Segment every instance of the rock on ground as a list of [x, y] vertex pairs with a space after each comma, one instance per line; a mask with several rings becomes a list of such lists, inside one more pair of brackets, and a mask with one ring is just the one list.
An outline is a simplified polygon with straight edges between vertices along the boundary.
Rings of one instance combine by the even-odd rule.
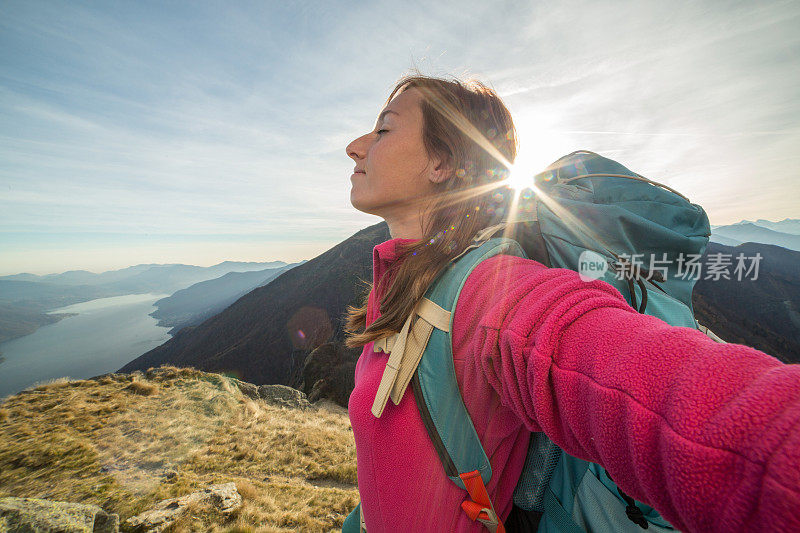
[[303, 392], [284, 385], [274, 384], [272, 385], [262, 385], [258, 387], [259, 397], [267, 402], [288, 407], [304, 409], [310, 408], [310, 404]]
[[2, 497], [0, 501], [0, 531], [86, 533], [117, 533], [119, 529], [119, 516], [114, 513], [108, 513], [96, 505], [57, 501], [35, 498], [11, 497]]
[[242, 499], [236, 488], [235, 483], [230, 482], [222, 484], [212, 485], [203, 490], [184, 496], [163, 500], [151, 509], [126, 520], [123, 525], [123, 530], [139, 533], [159, 533], [178, 519], [188, 505], [196, 502], [216, 507], [223, 514], [230, 513], [242, 505]]

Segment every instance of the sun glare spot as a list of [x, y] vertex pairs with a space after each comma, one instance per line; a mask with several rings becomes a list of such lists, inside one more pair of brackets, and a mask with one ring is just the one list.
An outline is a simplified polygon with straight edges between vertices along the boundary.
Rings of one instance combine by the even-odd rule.
[[515, 165], [511, 170], [511, 172], [507, 182], [509, 186], [518, 191], [531, 187], [534, 183], [533, 176], [534, 174], [529, 172], [527, 169], [520, 169]]
[[518, 153], [511, 169], [508, 185], [520, 192], [527, 188], [537, 191], [534, 185], [534, 177], [541, 172], [560, 155], [572, 151], [572, 140], [559, 133], [555, 127], [561, 120], [549, 110], [541, 107], [533, 109], [520, 109], [515, 114], [515, 122], [519, 143]]
[[510, 174], [506, 181], [509, 186], [519, 192], [527, 188], [533, 188], [534, 184], [534, 177], [539, 170], [533, 167], [529, 158], [526, 158], [524, 154], [520, 154], [510, 170]]

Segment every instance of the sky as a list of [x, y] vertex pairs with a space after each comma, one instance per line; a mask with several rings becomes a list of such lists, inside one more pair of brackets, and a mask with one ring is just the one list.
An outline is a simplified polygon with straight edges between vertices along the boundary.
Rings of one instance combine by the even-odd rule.
[[658, 1], [417, 2], [293, 1], [269, 2], [82, 1], [2, 0], [0, 4], [0, 275], [27, 272], [41, 274], [81, 269], [97, 272], [143, 263], [182, 263], [206, 266], [225, 261], [309, 260], [381, 218], [357, 211], [348, 201], [353, 162], [344, 151], [350, 140], [370, 131], [394, 83], [412, 67], [430, 75], [478, 78], [495, 89], [511, 111], [520, 137], [520, 154], [538, 169], [576, 149], [589, 149], [617, 160], [644, 176], [676, 189], [706, 210], [713, 225], [743, 220], [800, 218], [800, 31], [800, 2]]

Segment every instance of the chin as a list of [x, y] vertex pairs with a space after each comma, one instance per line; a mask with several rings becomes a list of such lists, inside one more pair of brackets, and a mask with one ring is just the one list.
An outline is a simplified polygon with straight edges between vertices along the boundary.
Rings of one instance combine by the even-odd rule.
[[357, 210], [362, 212], [369, 213], [368, 206], [364, 205], [364, 202], [359, 199], [355, 193], [351, 190], [350, 198], [350, 202], [353, 207]]
[[369, 202], [365, 202], [363, 198], [360, 198], [360, 195], [356, 193], [355, 186], [350, 191], [350, 204], [357, 209], [363, 213], [367, 213], [371, 214], [370, 206]]
[[364, 213], [374, 215], [383, 218], [383, 216], [392, 202], [380, 197], [376, 198], [376, 194], [364, 196], [361, 192], [363, 191], [354, 186], [350, 192], [350, 204], [356, 209]]
[[375, 206], [369, 204], [362, 201], [360, 201], [351, 194], [351, 204], [355, 209], [364, 213], [373, 215], [380, 216], [376, 211]]

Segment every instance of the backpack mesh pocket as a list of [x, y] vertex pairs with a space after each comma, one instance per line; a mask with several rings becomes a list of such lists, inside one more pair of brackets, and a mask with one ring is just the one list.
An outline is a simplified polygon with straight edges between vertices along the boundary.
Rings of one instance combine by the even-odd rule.
[[523, 469], [513, 494], [513, 503], [522, 509], [543, 512], [544, 508], [543, 504], [544, 492], [547, 487], [562, 453], [561, 449], [557, 446], [542, 432], [536, 432], [531, 434], [528, 451]]

